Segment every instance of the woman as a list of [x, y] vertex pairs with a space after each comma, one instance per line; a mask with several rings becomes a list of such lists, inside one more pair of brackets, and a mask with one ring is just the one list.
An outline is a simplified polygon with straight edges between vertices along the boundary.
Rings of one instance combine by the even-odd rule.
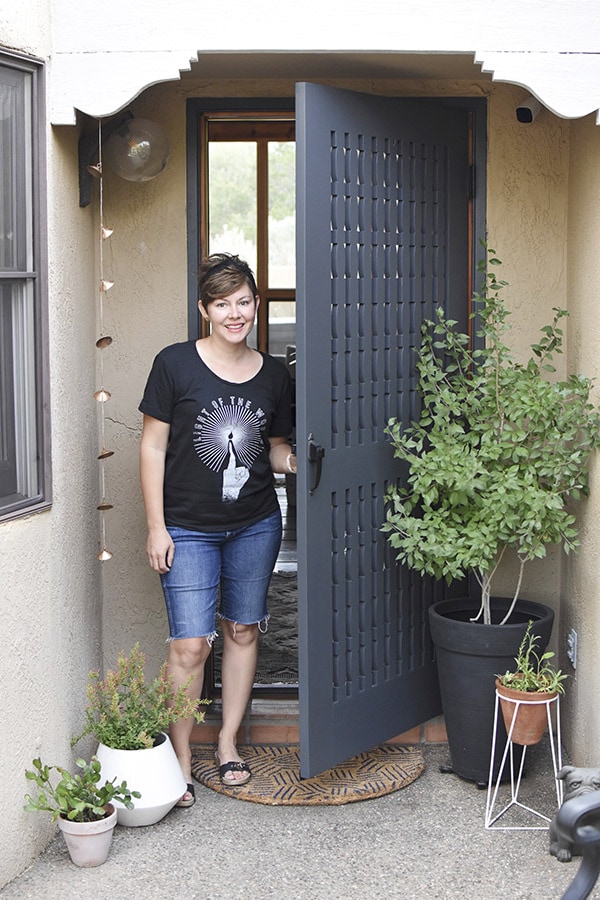
[[[192, 677], [190, 694], [200, 697], [204, 668], [215, 638], [216, 599], [220, 589], [219, 615], [223, 630], [222, 689], [222, 721], [216, 753], [222, 783], [241, 786], [252, 774], [237, 752], [236, 739], [251, 694], [256, 668], [259, 631], [267, 628], [267, 590], [281, 542], [281, 515], [273, 483], [273, 473], [296, 472], [296, 460], [287, 441], [291, 431], [291, 382], [286, 368], [276, 360], [247, 346], [259, 303], [255, 280], [249, 266], [237, 256], [217, 253], [204, 260], [199, 273], [199, 311], [210, 327], [210, 336], [165, 347], [155, 359], [140, 407], [144, 417], [140, 458], [141, 482], [148, 524], [147, 557], [152, 568], [160, 574], [169, 620], [168, 666], [176, 687]], [[191, 775], [190, 735], [194, 723], [191, 718], [172, 725], [171, 738], [188, 786], [178, 806], [192, 806], [195, 798]]]

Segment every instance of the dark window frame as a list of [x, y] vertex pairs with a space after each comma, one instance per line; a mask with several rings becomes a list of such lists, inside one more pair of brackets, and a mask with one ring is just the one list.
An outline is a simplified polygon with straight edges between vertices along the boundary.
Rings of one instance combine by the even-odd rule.
[[[30, 121], [22, 123], [29, 133], [31, 158], [31, 168], [27, 175], [27, 183], [18, 183], [19, 198], [15, 201], [22, 208], [30, 205], [31, 253], [26, 263], [21, 258], [17, 265], [0, 267], [0, 290], [32, 291], [32, 317], [24, 327], [32, 330], [33, 390], [35, 409], [27, 412], [33, 412], [34, 425], [28, 437], [26, 451], [17, 449], [23, 459], [27, 456], [35, 460], [36, 472], [34, 488], [29, 493], [9, 492], [0, 494], [0, 522], [31, 514], [48, 508], [51, 503], [51, 462], [49, 406], [48, 312], [46, 190], [46, 154], [45, 68], [42, 60], [6, 50], [0, 49], [0, 66], [4, 69], [28, 74], [31, 78], [31, 100]], [[6, 384], [9, 377], [7, 354], [3, 353], [4, 359], [0, 374], [4, 387], [4, 401], [1, 421], [4, 449], [15, 438], [17, 415], [28, 411], [16, 408], [17, 401], [14, 395], [14, 384]], [[3, 341], [11, 340], [11, 335], [4, 333]], [[5, 322], [9, 324], [10, 315], [4, 315]]]
[[[188, 219], [187, 223], [188, 243], [188, 335], [195, 338], [202, 333], [202, 323], [197, 304], [197, 276], [201, 255], [201, 248], [206, 239], [205, 227], [202, 221], [202, 212], [205, 208], [204, 181], [206, 174], [203, 169], [203, 143], [206, 139], [202, 123], [202, 117], [218, 114], [235, 118], [237, 113], [243, 119], [268, 121], [268, 114], [272, 112], [277, 119], [295, 121], [295, 102], [293, 98], [254, 98], [189, 98], [186, 105], [187, 125], [187, 201]], [[277, 299], [277, 293], [281, 294], [283, 299], [287, 299], [289, 292], [266, 291], [263, 285], [260, 297]], [[262, 334], [262, 341], [266, 343], [266, 329]]]

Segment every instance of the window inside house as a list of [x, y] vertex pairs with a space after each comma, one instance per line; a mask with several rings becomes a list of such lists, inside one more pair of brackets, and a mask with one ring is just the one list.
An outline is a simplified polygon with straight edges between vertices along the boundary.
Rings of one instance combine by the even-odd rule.
[[[295, 224], [295, 121], [292, 110], [238, 110], [202, 112], [199, 118], [199, 244], [203, 253], [235, 252], [247, 261], [255, 274], [260, 301], [255, 328], [251, 334], [249, 344], [280, 359], [287, 366], [294, 383], [296, 356], [296, 308], [295, 291], [296, 269]], [[253, 695], [297, 697], [298, 667], [296, 512], [295, 477], [276, 476], [275, 482], [283, 519], [283, 543], [270, 589], [271, 636], [262, 635]], [[205, 693], [211, 697], [218, 696], [221, 682], [222, 642], [217, 641], [205, 673]]]
[[202, 243], [209, 253], [234, 252], [245, 258], [255, 273], [261, 303], [257, 319], [257, 327], [250, 340], [260, 349], [280, 358], [289, 365], [295, 351], [295, 127], [290, 114], [272, 115], [214, 113], [202, 118], [205, 178], [206, 185]]
[[0, 53], [0, 518], [21, 514], [48, 502], [48, 489], [45, 480], [42, 417], [42, 299], [39, 179], [41, 142], [43, 138], [38, 101], [41, 71], [36, 63], [17, 56]]

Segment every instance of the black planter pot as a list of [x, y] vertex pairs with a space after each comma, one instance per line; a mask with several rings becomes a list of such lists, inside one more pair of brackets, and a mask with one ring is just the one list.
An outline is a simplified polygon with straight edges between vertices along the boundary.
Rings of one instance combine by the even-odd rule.
[[[548, 646], [555, 613], [547, 606], [531, 601], [519, 600], [509, 623], [486, 625], [469, 621], [478, 613], [478, 603], [469, 599], [450, 599], [434, 603], [429, 610], [431, 633], [436, 649], [439, 683], [453, 770], [457, 775], [482, 785], [488, 783], [495, 708], [495, 676], [512, 667], [529, 620], [533, 620], [532, 631], [539, 636], [538, 650], [542, 652]], [[500, 716], [495, 756], [496, 768], [492, 775], [496, 778], [507, 735]], [[505, 598], [492, 598], [492, 620], [499, 623], [508, 609], [511, 601]]]

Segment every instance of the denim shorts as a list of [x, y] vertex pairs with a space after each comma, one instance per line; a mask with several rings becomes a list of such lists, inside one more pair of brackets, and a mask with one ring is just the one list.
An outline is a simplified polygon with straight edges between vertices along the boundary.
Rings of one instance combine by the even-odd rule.
[[210, 532], [199, 532], [177, 527], [167, 527], [175, 546], [173, 562], [170, 571], [160, 576], [165, 599], [169, 623], [170, 640], [205, 636], [211, 643], [216, 635], [215, 624], [220, 585], [219, 617], [240, 624], [256, 624], [268, 620], [267, 592], [281, 543], [282, 529], [280, 510], [252, 525], [230, 531]]

